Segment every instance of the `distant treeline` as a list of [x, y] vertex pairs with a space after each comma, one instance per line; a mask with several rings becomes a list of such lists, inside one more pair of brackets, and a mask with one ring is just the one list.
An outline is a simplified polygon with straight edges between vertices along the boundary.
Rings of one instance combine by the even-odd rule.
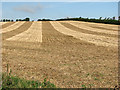
[[36, 21], [53, 21], [55, 20], [47, 19], [39, 19]]
[[13, 22], [15, 20], [6, 19], [2, 19], [4, 20], [0, 20], [0, 22]]
[[[13, 22], [14, 20], [7, 19], [4, 19], [0, 20], [0, 22]], [[30, 18], [26, 18], [24, 19], [16, 19], [16, 21], [30, 21]]]
[[[93, 19], [78, 17], [80, 18], [70, 18], [58, 19], [54, 20], [48, 19], [39, 19], [36, 21], [63, 21], [67, 20], [78, 21], [93, 22], [98, 23], [113, 24], [120, 25], [120, 16], [119, 16], [117, 21], [115, 18], [116, 17], [108, 18], [104, 18], [103, 20], [101, 16], [99, 19]], [[16, 21], [30, 21], [30, 18], [26, 18], [24, 19], [16, 19]], [[0, 20], [2, 22], [12, 22], [15, 20], [4, 19], [2, 20]], [[33, 19], [32, 21], [34, 21]]]
[[103, 20], [101, 16], [99, 19], [93, 19], [78, 17], [80, 18], [71, 18], [59, 19], [55, 20], [58, 21], [63, 21], [68, 20], [79, 21], [92, 22], [99, 23], [112, 24], [120, 25], [120, 17], [119, 20], [115, 20], [115, 17], [111, 18], [104, 18]]
[[[14, 20], [7, 19], [4, 19], [0, 20], [0, 22], [13, 22]], [[30, 18], [26, 18], [24, 19], [17, 19], [14, 21], [30, 21]], [[48, 19], [39, 19], [36, 21], [52, 21], [54, 20]], [[34, 21], [33, 19], [32, 21]]]
[[16, 19], [16, 21], [30, 21], [30, 18], [26, 18], [24, 19]]

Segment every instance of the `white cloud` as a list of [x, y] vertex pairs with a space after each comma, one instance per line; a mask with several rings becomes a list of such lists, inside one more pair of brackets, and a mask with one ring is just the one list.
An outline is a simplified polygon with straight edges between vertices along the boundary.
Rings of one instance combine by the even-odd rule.
[[29, 13], [36, 13], [38, 11], [43, 9], [43, 6], [39, 4], [35, 6], [31, 5], [23, 5], [12, 8], [16, 11], [19, 11]]

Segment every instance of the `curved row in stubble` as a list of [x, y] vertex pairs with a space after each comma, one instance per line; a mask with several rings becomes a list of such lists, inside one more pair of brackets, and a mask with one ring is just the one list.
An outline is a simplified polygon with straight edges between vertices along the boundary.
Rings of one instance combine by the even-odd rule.
[[[82, 78], [79, 77], [84, 76], [88, 73], [91, 73], [92, 70], [94, 73], [94, 67], [97, 68], [99, 73], [101, 72], [108, 71], [103, 74], [105, 75], [109, 73], [107, 72], [111, 72], [105, 68], [100, 68], [103, 67], [104, 61], [105, 60], [109, 62], [112, 61], [113, 64], [117, 59], [113, 60], [110, 59], [114, 56], [112, 55], [110, 55], [111, 51], [109, 49], [108, 51], [106, 47], [99, 47], [95, 46], [91, 43], [88, 43], [84, 41], [77, 39], [67, 35], [65, 35], [56, 30], [51, 24], [47, 22], [43, 22], [43, 47], [45, 47], [45, 50], [46, 54], [45, 56], [43, 52], [42, 54], [44, 58], [46, 55], [45, 61], [48, 61], [49, 64], [45, 64], [49, 66], [45, 66], [48, 68], [51, 68], [46, 70], [48, 74], [49, 72], [49, 78], [51, 78], [55, 81], [57, 81], [56, 85], [60, 86], [61, 87], [68, 87], [69, 83], [67, 83], [71, 81], [75, 83], [70, 84], [75, 87], [80, 87], [79, 79], [80, 80], [84, 82], [89, 81], [89, 83], [93, 83], [92, 80], [87, 78], [88, 77]], [[106, 79], [107, 81], [109, 77], [108, 76], [105, 76], [103, 80], [105, 82], [102, 86], [106, 85]], [[99, 65], [101, 62], [101, 66], [98, 68], [94, 66], [97, 66], [99, 62]], [[52, 68], [53, 69], [55, 68], [55, 71], [50, 72]], [[102, 83], [98, 83], [98, 81], [97, 80], [95, 81], [99, 84], [96, 85], [98, 86]], [[91, 55], [95, 56], [92, 58], [88, 58], [93, 56]], [[111, 75], [110, 78], [114, 79], [113, 78]], [[86, 67], [89, 65], [91, 67]], [[100, 56], [100, 57], [97, 57], [97, 55]], [[104, 57], [101, 58], [101, 56], [102, 56]], [[66, 73], [67, 75], [63, 74]], [[57, 75], [56, 76], [56, 77], [53, 76]], [[92, 51], [93, 53], [90, 52]], [[110, 58], [105, 58], [108, 57]], [[64, 28], [63, 30], [65, 30]], [[110, 49], [112, 49], [111, 47]], [[103, 54], [104, 52], [104, 56]], [[82, 55], [82, 59], [81, 57]], [[97, 64], [95, 64], [96, 62]], [[112, 53], [113, 55], [113, 52]], [[78, 64], [75, 64], [76, 63]], [[77, 76], [74, 76], [75, 75]], [[68, 77], [65, 77], [66, 76]], [[63, 79], [64, 77], [64, 80]], [[64, 85], [63, 83], [64, 82]]]
[[109, 24], [97, 23], [89, 22], [85, 22], [79, 21], [80, 24], [84, 24], [88, 26], [92, 26], [98, 28], [100, 28], [108, 30], [118, 31], [118, 26], [120, 25], [113, 25]]
[[80, 22], [73, 21], [69, 21], [71, 22], [67, 22], [79, 28], [85, 29], [91, 31], [101, 33], [111, 34], [118, 35], [118, 32], [116, 31], [111, 31], [103, 29], [100, 29], [96, 28], [96, 29], [89, 26], [87, 26], [84, 24], [80, 24]]
[[5, 22], [3, 23], [4, 22], [1, 23], [2, 29], [6, 28], [15, 23], [16, 22]]
[[19, 34], [5, 40], [14, 41], [18, 41], [31, 42], [42, 42], [42, 22], [33, 22], [32, 25], [28, 28], [29, 29]]
[[9, 30], [11, 31], [7, 30], [8, 32], [3, 33], [2, 36], [2, 40], [7, 40], [5, 39], [11, 38], [11, 37], [21, 33], [27, 30], [32, 24], [32, 22], [26, 22], [20, 26], [19, 27], [15, 29], [13, 29]]
[[[117, 39], [108, 37], [95, 35], [91, 34], [82, 33], [80, 32], [76, 32], [72, 30], [65, 27], [59, 23], [57, 22], [56, 24], [53, 20], [53, 22], [50, 22], [54, 27], [56, 30], [64, 34], [72, 36], [78, 39], [80, 39], [84, 41], [86, 41], [90, 43], [94, 43], [94, 44], [98, 45], [102, 46], [100, 45], [105, 46], [117, 46], [118, 42]], [[9, 37], [11, 38], [6, 40], [14, 40], [19, 41], [17, 40], [28, 42], [36, 42], [36, 40], [41, 42], [42, 41], [41, 36], [42, 38], [42, 34], [41, 34], [38, 36], [36, 31], [35, 33], [35, 29], [37, 29], [33, 27], [37, 27], [37, 25], [40, 26], [37, 24], [30, 27], [30, 28], [34, 28], [34, 33], [32, 30], [33, 29], [31, 29], [26, 32], [24, 32], [19, 35], [16, 34], [15, 36], [13, 35], [15, 37]], [[31, 37], [35, 40], [30, 39]], [[42, 29], [41, 31], [39, 33], [42, 33]], [[41, 27], [43, 26], [41, 25], [40, 25]], [[40, 29], [39, 27], [38, 29]], [[32, 34], [33, 33], [35, 34]]]
[[[16, 64], [10, 64], [14, 66], [13, 70], [18, 73], [15, 74], [22, 75], [22, 77], [25, 71], [26, 73], [24, 76], [31, 79], [29, 76], [33, 75], [36, 79], [36, 75], [37, 75], [37, 80], [39, 80], [43, 77], [41, 76], [49, 75], [49, 77], [55, 84], [56, 85], [60, 87], [70, 87], [69, 85], [71, 84], [71, 88], [72, 87], [76, 88], [76, 87], [80, 88], [81, 86], [80, 81], [84, 81], [81, 83], [85, 83], [88, 81], [89, 85], [93, 83], [99, 87], [102, 84], [102, 88], [103, 87], [106, 85], [112, 85], [112, 87], [114, 82], [113, 80], [111, 84], [107, 83], [107, 81], [111, 81], [111, 79], [115, 79], [113, 76], [118, 74], [114, 73], [113, 74], [108, 76], [108, 73], [109, 75], [110, 71], [117, 72], [112, 69], [107, 67], [109, 64], [105, 62], [106, 61], [114, 64], [111, 64], [115, 66], [114, 63], [117, 60], [113, 54], [112, 50], [106, 50], [109, 48], [103, 47], [99, 47], [92, 45], [94, 44], [88, 43], [83, 41], [72, 37], [67, 35], [65, 35], [54, 29], [54, 27], [48, 22], [42, 22], [43, 38], [42, 46], [41, 46], [36, 50], [36, 47], [40, 45], [37, 43], [38, 44], [25, 43], [24, 45], [22, 41], [21, 46], [21, 47], [16, 47], [15, 43], [16, 44], [19, 45], [19, 42], [10, 42], [9, 44], [7, 43], [8, 46], [4, 48], [6, 48], [10, 50], [10, 53], [5, 53], [9, 56], [13, 56], [7, 59], [12, 63], [14, 62]], [[97, 79], [96, 81], [95, 79], [95, 84], [92, 80], [93, 77], [90, 78], [86, 77], [86, 74], [90, 74], [91, 77], [93, 72], [94, 74], [95, 72], [96, 68], [97, 70], [96, 74], [97, 76], [99, 72], [100, 73], [104, 74], [104, 78], [98, 83]], [[18, 48], [20, 48], [22, 47], [22, 50], [17, 52]], [[30, 49], [23, 48], [26, 46], [30, 48]], [[21, 69], [21, 67], [24, 67], [24, 71]], [[31, 74], [28, 72], [34, 73], [36, 74], [32, 74]], [[33, 46], [35, 49], [31, 49]], [[14, 57], [16, 56], [17, 58], [15, 59]], [[19, 67], [18, 65], [21, 63], [21, 64]], [[31, 65], [33, 66], [31, 70]], [[21, 74], [20, 73], [23, 71], [23, 73]], [[108, 49], [112, 49], [114, 48], [110, 48]], [[12, 45], [12, 50], [11, 48]], [[35, 68], [38, 67], [37, 69]], [[111, 78], [110, 80], [108, 79]], [[71, 82], [73, 83], [69, 83], [70, 82]], [[104, 82], [106, 83], [102, 83], [103, 82]], [[17, 71], [18, 68], [18, 72]]]
[[[110, 34], [106, 33], [102, 33], [98, 32], [100, 33], [92, 31], [80, 28], [80, 27], [69, 24], [71, 23], [65, 22], [59, 22], [66, 27], [75, 31], [81, 32], [84, 33], [96, 35], [100, 36], [104, 36], [109, 37], [118, 38], [118, 35]], [[93, 29], [95, 29], [94, 27]]]
[[65, 27], [66, 26], [61, 25], [58, 21], [54, 21], [53, 23], [52, 21], [50, 22], [56, 30], [66, 35], [69, 35], [84, 41], [86, 41], [90, 43], [92, 43], [99, 46], [114, 46], [114, 47], [118, 46], [118, 39], [114, 38], [113, 38], [102, 36], [95, 35], [82, 33], [81, 32], [77, 32]]
[[7, 27], [2, 29], [2, 33], [4, 33], [9, 32], [18, 28], [24, 24], [26, 22], [15, 22], [15, 23]]
[[9, 22], [0, 22], [0, 25], [4, 25], [5, 24]]

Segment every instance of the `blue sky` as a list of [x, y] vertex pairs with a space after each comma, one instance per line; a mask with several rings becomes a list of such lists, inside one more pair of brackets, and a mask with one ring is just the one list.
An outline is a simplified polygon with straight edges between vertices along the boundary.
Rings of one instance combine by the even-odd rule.
[[54, 19], [70, 17], [83, 17], [94, 18], [105, 17], [109, 17], [118, 16], [118, 2], [3, 2], [2, 5], [2, 17], [4, 18], [11, 19], [22, 18], [28, 17], [32, 19], [30, 20], [37, 20], [39, 18], [45, 18]]

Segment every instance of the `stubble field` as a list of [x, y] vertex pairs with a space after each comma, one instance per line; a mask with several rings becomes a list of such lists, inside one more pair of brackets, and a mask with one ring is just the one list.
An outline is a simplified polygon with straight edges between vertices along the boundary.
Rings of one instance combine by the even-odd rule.
[[0, 23], [2, 26], [2, 64], [3, 72], [5, 72], [7, 63], [10, 65], [10, 69], [12, 69], [12, 74], [16, 75], [22, 78], [24, 78], [30, 80], [40, 80], [40, 81], [47, 77], [50, 82], [54, 83], [57, 87], [66, 88], [80, 88], [84, 86], [88, 87], [99, 88], [106, 88], [113, 87], [118, 84], [118, 26], [116, 25], [112, 25], [100, 24], [77, 21], [42, 21], [36, 22], [38, 21], [30, 22], [24, 22], [20, 21], [22, 22], [14, 22]]

